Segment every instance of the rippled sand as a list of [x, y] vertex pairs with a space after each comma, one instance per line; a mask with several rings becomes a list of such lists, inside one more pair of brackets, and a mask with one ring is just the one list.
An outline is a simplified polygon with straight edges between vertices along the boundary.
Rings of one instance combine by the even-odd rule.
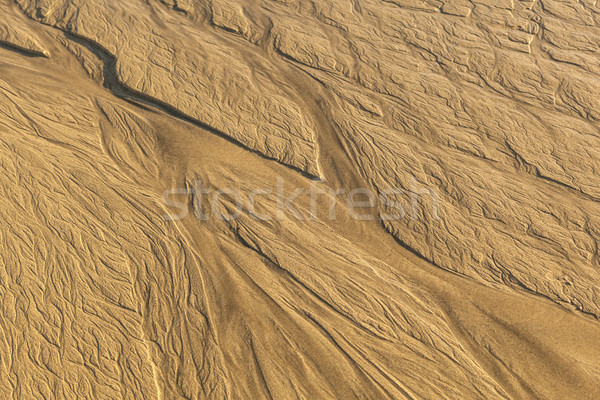
[[334, 0], [330, 1], [280, 0], [0, 0], [0, 399], [518, 399], [597, 400], [600, 396], [600, 6], [593, 0]]

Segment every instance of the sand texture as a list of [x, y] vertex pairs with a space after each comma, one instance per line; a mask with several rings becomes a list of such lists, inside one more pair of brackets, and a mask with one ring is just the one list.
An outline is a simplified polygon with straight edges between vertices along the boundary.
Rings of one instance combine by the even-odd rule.
[[0, 0], [0, 399], [448, 399], [598, 400], [600, 389], [600, 2], [585, 0]]

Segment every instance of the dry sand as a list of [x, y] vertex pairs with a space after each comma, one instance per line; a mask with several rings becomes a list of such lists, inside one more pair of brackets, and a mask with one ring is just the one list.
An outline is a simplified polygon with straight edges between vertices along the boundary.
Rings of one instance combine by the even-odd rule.
[[314, 2], [302, 0], [0, 0], [0, 399], [594, 399], [600, 399], [600, 4], [591, 0], [339, 0]]

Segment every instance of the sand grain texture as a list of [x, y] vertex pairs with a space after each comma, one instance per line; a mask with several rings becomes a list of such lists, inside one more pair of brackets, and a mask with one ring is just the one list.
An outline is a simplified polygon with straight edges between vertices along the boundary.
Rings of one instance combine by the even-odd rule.
[[[600, 4], [589, 0], [440, 0], [239, 1], [235, 0], [0, 0], [0, 399], [599, 399], [600, 391]], [[295, 204], [301, 218], [256, 219], [256, 213], [278, 215], [276, 198], [261, 196], [259, 210], [243, 209], [237, 219], [189, 217], [169, 222], [165, 190], [192, 188], [199, 182], [212, 191], [230, 187], [247, 196], [258, 188], [273, 188], [278, 179], [285, 182], [285, 196], [315, 187], [325, 192], [318, 210], [337, 205], [335, 220], [322, 211], [312, 219], [313, 205], [301, 196]], [[395, 187], [394, 202], [373, 206], [374, 220], [350, 218], [345, 202], [328, 191], [360, 188], [383, 194]], [[223, 210], [235, 210], [235, 200], [223, 195], [218, 205]], [[397, 215], [418, 195], [415, 215]]]

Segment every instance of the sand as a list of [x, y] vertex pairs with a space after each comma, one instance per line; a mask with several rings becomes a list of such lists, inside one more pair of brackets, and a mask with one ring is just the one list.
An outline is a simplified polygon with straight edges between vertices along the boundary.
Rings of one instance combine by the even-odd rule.
[[169, 0], [0, 0], [0, 399], [599, 399], [600, 391], [600, 4], [590, 0], [439, 1]]

